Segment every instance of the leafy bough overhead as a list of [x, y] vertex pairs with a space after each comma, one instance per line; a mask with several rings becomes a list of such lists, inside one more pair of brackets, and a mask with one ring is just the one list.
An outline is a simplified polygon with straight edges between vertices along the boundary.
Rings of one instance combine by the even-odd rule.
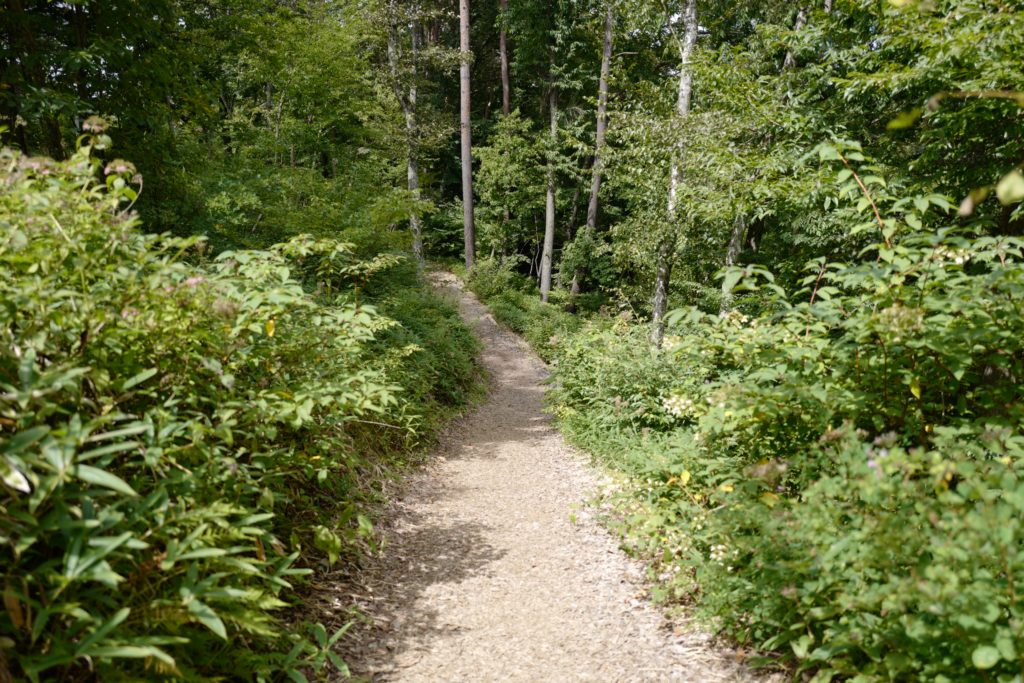
[[[398, 324], [358, 300], [375, 274], [399, 265], [394, 255], [359, 260], [349, 244], [301, 236], [266, 251], [234, 251], [206, 261], [203, 241], [142, 234], [127, 208], [134, 198], [130, 165], [109, 164], [102, 170], [89, 153], [108, 141], [92, 135], [72, 159], [61, 163], [0, 152], [0, 302], [0, 571], [5, 608], [0, 613], [0, 672], [39, 681], [59, 675], [66, 679], [180, 676], [192, 679], [239, 674], [267, 681], [279, 671], [297, 677], [338, 658], [323, 649], [329, 640], [318, 625], [310, 641], [275, 616], [294, 594], [295, 578], [309, 573], [303, 555], [318, 547], [333, 560], [365, 543], [373, 528], [362, 512], [369, 460], [402, 449], [414, 440], [426, 390], [438, 385], [425, 352]], [[404, 374], [428, 387], [413, 395], [398, 386]]]

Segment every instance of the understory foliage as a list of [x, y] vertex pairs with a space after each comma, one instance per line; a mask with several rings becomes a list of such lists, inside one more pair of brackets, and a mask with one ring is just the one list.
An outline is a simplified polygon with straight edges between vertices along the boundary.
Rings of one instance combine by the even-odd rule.
[[493, 259], [482, 259], [477, 263], [468, 279], [469, 288], [484, 300], [497, 320], [525, 338], [546, 361], [553, 358], [560, 340], [580, 329], [584, 323], [581, 319], [565, 312], [559, 306], [543, 303], [535, 296], [535, 288], [529, 280], [516, 272], [514, 262], [500, 263]]
[[[1024, 46], [1020, 5], [996, 0], [830, 0], [799, 5], [703, 0], [654, 4], [624, 0], [603, 5], [615, 13], [609, 133], [595, 229], [578, 230], [571, 211], [561, 252], [561, 288], [583, 289], [584, 297], [555, 292], [550, 306], [531, 300], [510, 256], [475, 268], [469, 283], [511, 327], [522, 332], [554, 366], [550, 407], [569, 436], [622, 475], [611, 520], [627, 546], [648, 560], [657, 598], [691, 605], [715, 627], [761, 653], [760, 663], [787, 668], [801, 681], [1019, 681], [1024, 673], [1023, 530], [1024, 494], [1024, 273], [1022, 143], [1024, 73], [1014, 55]], [[493, 216], [529, 215], [504, 192], [481, 195]], [[657, 309], [658, 291], [675, 307], [664, 333], [645, 319]], [[500, 187], [529, 186], [523, 173]]]
[[207, 256], [203, 239], [144, 235], [132, 213], [134, 167], [117, 159], [102, 167], [90, 154], [110, 144], [98, 129], [67, 162], [29, 157], [5, 149], [0, 156], [0, 337], [0, 569], [4, 606], [0, 614], [0, 680], [277, 680], [323, 674], [328, 663], [345, 670], [330, 648], [337, 638], [319, 624], [285, 623], [297, 586], [314, 565], [353, 556], [374, 542], [368, 510], [378, 483], [435, 426], [439, 417], [465, 403], [474, 382], [475, 343], [452, 307], [423, 292], [411, 265], [389, 252], [360, 258], [353, 244], [301, 235], [263, 251], [241, 250]]
[[[791, 291], [776, 285], [769, 271], [753, 265], [725, 272], [725, 284], [738, 307], [718, 314], [683, 308], [674, 313], [662, 350], [645, 343], [647, 330], [622, 317], [595, 316], [583, 329], [548, 342], [547, 355], [556, 362], [551, 408], [570, 437], [628, 476], [618, 495], [614, 522], [629, 546], [649, 560], [659, 598], [692, 603], [727, 634], [766, 653], [762, 664], [791, 662], [817, 680], [1018, 680], [1024, 643], [1024, 609], [1017, 591], [1024, 582], [1021, 517], [1024, 512], [1024, 411], [1019, 392], [1024, 370], [1024, 240], [958, 224], [941, 196], [889, 197], [875, 194], [883, 222], [862, 224], [884, 237], [855, 262], [810, 261], [804, 279]], [[822, 160], [865, 159], [856, 146], [841, 142], [818, 149]], [[509, 288], [477, 290], [504, 303]], [[526, 329], [546, 327], [542, 317], [527, 313]]]

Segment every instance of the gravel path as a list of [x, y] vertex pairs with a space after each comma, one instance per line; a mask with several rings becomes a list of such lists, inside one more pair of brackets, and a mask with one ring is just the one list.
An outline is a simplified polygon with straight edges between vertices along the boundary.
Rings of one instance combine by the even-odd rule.
[[483, 361], [494, 382], [487, 401], [448, 430], [429, 466], [410, 477], [386, 516], [384, 552], [357, 578], [359, 606], [374, 622], [345, 643], [343, 651], [357, 677], [375, 681], [752, 681], [730, 653], [715, 648], [704, 634], [672, 627], [644, 598], [641, 567], [619, 551], [616, 543], [593, 518], [585, 504], [601, 477], [562, 440], [541, 408], [546, 367], [519, 338], [496, 324], [486, 309], [449, 274], [433, 274], [434, 284], [458, 300], [462, 314], [485, 344]]

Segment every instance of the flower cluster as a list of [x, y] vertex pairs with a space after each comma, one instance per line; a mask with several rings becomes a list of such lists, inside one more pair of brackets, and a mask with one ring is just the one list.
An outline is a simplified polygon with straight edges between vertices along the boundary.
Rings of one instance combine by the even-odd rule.
[[669, 397], [663, 400], [663, 409], [668, 413], [678, 418], [681, 418], [691, 414], [694, 409], [694, 404], [693, 400], [682, 395], [676, 394]]
[[710, 560], [726, 567], [727, 571], [732, 572], [734, 568], [732, 565], [727, 565], [727, 562], [736, 557], [738, 553], [735, 549], [730, 550], [726, 544], [716, 544], [711, 546], [709, 557]]
[[940, 262], [951, 261], [958, 265], [963, 265], [969, 260], [971, 256], [970, 252], [964, 249], [954, 249], [943, 246], [940, 246], [935, 249], [932, 259]]
[[723, 563], [728, 555], [728, 548], [726, 544], [716, 544], [711, 546], [709, 557], [709, 559], [716, 562]]
[[923, 327], [924, 311], [920, 309], [904, 306], [900, 304], [895, 304], [878, 312], [877, 317], [879, 323], [893, 334], [893, 342], [899, 342], [905, 336], [920, 332]]
[[682, 336], [676, 335], [666, 335], [663, 339], [663, 349], [671, 351], [676, 349], [682, 346], [684, 339]]
[[696, 533], [704, 529], [704, 527], [707, 521], [707, 513], [702, 512], [693, 518], [693, 528]]
[[731, 323], [736, 326], [740, 327], [747, 324], [750, 320], [748, 316], [734, 309], [727, 312], [720, 313], [720, 318], [724, 321]]

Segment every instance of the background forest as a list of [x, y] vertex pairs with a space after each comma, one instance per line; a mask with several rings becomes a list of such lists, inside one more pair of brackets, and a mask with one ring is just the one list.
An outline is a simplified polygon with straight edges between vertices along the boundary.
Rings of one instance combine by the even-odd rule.
[[[1023, 532], [1024, 310], [1024, 6], [1013, 0], [820, 0], [789, 4], [733, 0], [478, 0], [469, 4], [469, 52], [460, 51], [459, 6], [448, 0], [257, 0], [105, 2], [7, 1], [0, 38], [2, 342], [0, 346], [0, 548], [5, 610], [0, 613], [0, 679], [299, 679], [345, 665], [332, 653], [335, 629], [294, 623], [303, 573], [356, 556], [374, 542], [369, 511], [396, 465], [475, 392], [475, 344], [452, 310], [423, 288], [423, 262], [465, 259], [469, 286], [555, 366], [550, 407], [565, 433], [621, 475], [609, 522], [649, 565], [656, 598], [694, 607], [712, 626], [763, 654], [756, 662], [817, 680], [1019, 680], [1024, 673]], [[459, 155], [460, 63], [473, 73], [467, 116], [473, 145], [472, 189], [465, 187]]]

